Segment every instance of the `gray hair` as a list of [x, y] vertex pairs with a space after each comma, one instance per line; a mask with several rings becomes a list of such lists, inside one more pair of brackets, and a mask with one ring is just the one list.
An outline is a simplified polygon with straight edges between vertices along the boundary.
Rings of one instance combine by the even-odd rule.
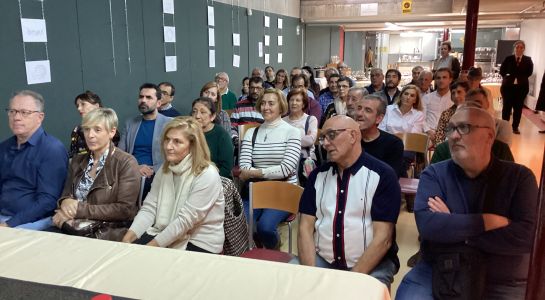
[[43, 96], [40, 94], [36, 92], [29, 90], [23, 90], [15, 92], [10, 100], [10, 106], [11, 104], [13, 99], [18, 96], [28, 96], [32, 97], [35, 102], [36, 108], [37, 106], [37, 111], [42, 112], [44, 111], [45, 102]]
[[379, 106], [377, 108], [377, 115], [384, 115], [386, 114], [386, 110], [387, 104], [380, 96], [373, 94], [369, 94], [363, 97], [365, 98], [362, 99], [368, 100], [375, 101], [379, 102]]
[[352, 92], [356, 91], [361, 92], [362, 96], [363, 97], [369, 94], [368, 90], [362, 87], [358, 87], [354, 86], [349, 89], [349, 92]]
[[217, 74], [216, 72], [215, 79], [216, 80], [221, 77], [224, 76], [222, 77], [226, 77], [227, 82], [231, 81], [229, 79], [229, 75], [225, 72], [218, 72]]
[[377, 73], [382, 74], [380, 75], [384, 75], [383, 70], [380, 68], [373, 68], [370, 70], [370, 74]]
[[104, 125], [105, 129], [109, 131], [114, 128], [118, 128], [118, 119], [117, 115], [113, 109], [109, 108], [98, 108], [91, 111], [84, 116], [82, 120], [82, 127], [87, 128], [98, 125]]

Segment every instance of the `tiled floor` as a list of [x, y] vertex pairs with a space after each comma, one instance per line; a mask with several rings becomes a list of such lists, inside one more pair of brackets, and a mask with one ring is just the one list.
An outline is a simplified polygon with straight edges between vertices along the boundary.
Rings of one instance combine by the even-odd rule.
[[[523, 117], [520, 126], [521, 135], [514, 135], [511, 147], [516, 162], [524, 165], [530, 168], [534, 173], [538, 181], [541, 175], [542, 162], [545, 146], [545, 134], [539, 134], [536, 126]], [[406, 211], [403, 203], [396, 228], [397, 232], [397, 242], [400, 249], [398, 255], [401, 263], [401, 267], [395, 278], [391, 289], [392, 293], [392, 299], [394, 299], [397, 288], [404, 275], [411, 269], [407, 267], [407, 260], [419, 249], [418, 240], [418, 235], [413, 214]], [[288, 226], [280, 226], [280, 232], [282, 241], [281, 250], [287, 252], [288, 250]], [[293, 253], [297, 254], [297, 223], [294, 221], [293, 238]]]

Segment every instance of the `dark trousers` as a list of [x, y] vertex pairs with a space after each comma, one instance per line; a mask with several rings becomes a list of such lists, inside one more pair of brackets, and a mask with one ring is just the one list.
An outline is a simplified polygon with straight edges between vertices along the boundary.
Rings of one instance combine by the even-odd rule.
[[[508, 121], [510, 120], [511, 111], [513, 111], [513, 116], [512, 129], [518, 129], [520, 122], [523, 107], [525, 98], [528, 93], [528, 88], [520, 87], [516, 85], [512, 87], [502, 87], [501, 92], [503, 100], [502, 119]], [[489, 105], [493, 105], [492, 103]]]
[[[154, 236], [144, 233], [141, 237], [133, 242], [135, 244], [145, 245], [154, 239]], [[189, 251], [205, 253], [208, 253], [215, 254], [211, 252], [196, 246], [192, 243], [188, 243], [186, 250]]]

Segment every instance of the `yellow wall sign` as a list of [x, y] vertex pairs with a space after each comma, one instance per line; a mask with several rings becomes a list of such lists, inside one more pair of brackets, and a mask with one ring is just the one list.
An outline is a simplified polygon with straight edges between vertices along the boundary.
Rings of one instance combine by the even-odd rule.
[[411, 13], [412, 9], [412, 0], [403, 0], [401, 5], [402, 7], [402, 14]]

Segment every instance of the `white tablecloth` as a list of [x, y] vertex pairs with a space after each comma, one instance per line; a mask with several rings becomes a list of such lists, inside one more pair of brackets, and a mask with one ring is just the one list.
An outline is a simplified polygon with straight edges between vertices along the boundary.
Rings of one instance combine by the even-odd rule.
[[389, 299], [389, 294], [385, 286], [375, 279], [364, 274], [240, 258], [104, 241], [52, 233], [30, 231], [0, 227], [0, 276], [10, 278], [49, 284], [67, 286], [120, 296], [141, 299], [325, 299]]

